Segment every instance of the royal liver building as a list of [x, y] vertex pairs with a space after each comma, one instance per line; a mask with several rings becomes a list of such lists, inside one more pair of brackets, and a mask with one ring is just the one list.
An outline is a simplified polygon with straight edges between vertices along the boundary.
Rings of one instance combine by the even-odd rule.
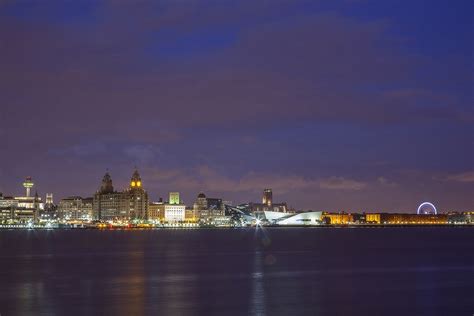
[[143, 189], [141, 177], [136, 169], [132, 176], [129, 184], [129, 188], [121, 192], [115, 191], [113, 187], [111, 176], [107, 171], [104, 176], [100, 187], [94, 196], [93, 203], [94, 219], [99, 220], [120, 220], [147, 219], [148, 215], [148, 197], [147, 192]]

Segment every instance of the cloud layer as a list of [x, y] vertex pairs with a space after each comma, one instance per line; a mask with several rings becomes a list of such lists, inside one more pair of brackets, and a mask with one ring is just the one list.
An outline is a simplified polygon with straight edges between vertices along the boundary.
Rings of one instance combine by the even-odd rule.
[[[112, 170], [118, 186], [124, 186], [134, 165], [139, 167], [153, 195], [162, 195], [168, 190], [182, 190], [189, 200], [199, 191], [209, 191], [240, 202], [258, 198], [262, 188], [271, 187], [297, 208], [350, 208], [354, 206], [393, 209], [410, 209], [420, 198], [438, 201], [442, 207], [469, 209], [473, 203], [471, 174], [473, 158], [472, 57], [471, 35], [461, 28], [466, 17], [451, 12], [464, 12], [461, 2], [443, 9], [445, 21], [443, 28], [434, 23], [427, 34], [424, 26], [414, 21], [407, 32], [404, 17], [385, 10], [384, 4], [307, 1], [113, 1], [81, 2], [46, 1], [41, 4], [13, 1], [0, 5], [0, 107], [0, 138], [10, 154], [1, 156], [0, 191], [17, 192], [22, 176], [33, 175], [41, 192], [52, 191], [58, 195], [89, 194], [95, 190], [105, 168]], [[424, 9], [424, 24], [436, 19], [429, 9]], [[440, 36], [445, 29], [451, 30], [455, 40]], [[440, 176], [451, 181], [438, 181]]]

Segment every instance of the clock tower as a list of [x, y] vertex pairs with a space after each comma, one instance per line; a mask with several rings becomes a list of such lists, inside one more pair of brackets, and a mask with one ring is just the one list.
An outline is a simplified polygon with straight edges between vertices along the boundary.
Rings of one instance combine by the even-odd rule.
[[137, 169], [135, 169], [130, 180], [129, 191], [128, 189], [129, 209], [129, 218], [131, 219], [146, 220], [148, 216], [148, 197], [147, 193], [143, 188], [142, 180]]

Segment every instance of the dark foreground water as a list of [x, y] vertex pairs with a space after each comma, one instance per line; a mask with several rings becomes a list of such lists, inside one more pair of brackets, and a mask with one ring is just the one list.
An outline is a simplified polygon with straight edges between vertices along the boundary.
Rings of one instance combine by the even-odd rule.
[[0, 316], [19, 315], [196, 315], [470, 315], [474, 315], [474, 228], [274, 228], [262, 230], [251, 229], [106, 231], [92, 230], [12, 231], [0, 231]]

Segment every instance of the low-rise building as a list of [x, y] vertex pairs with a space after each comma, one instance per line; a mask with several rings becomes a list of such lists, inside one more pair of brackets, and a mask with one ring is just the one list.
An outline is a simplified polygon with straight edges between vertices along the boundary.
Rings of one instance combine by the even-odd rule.
[[225, 220], [225, 206], [222, 199], [218, 198], [208, 198], [205, 194], [201, 192], [198, 196], [193, 206], [194, 214], [196, 216], [203, 222], [205, 222], [209, 224], [213, 223], [216, 219]]
[[380, 224], [381, 222], [381, 214], [379, 213], [367, 213], [365, 214], [366, 218], [366, 223], [369, 224]]
[[159, 202], [153, 202], [149, 203], [148, 208], [148, 220], [151, 221], [163, 222], [165, 217], [165, 211], [164, 213], [165, 208], [165, 204], [161, 201]]
[[181, 203], [180, 197], [178, 192], [170, 192], [168, 202], [163, 202], [161, 198], [159, 202], [153, 202], [149, 203], [148, 208], [148, 221], [157, 221], [163, 223], [168, 223], [183, 222], [187, 220], [186, 211], [186, 206]]
[[72, 196], [67, 198], [61, 199], [58, 205], [58, 214], [60, 219], [67, 220], [77, 220], [88, 221], [92, 220], [93, 216], [93, 198], [83, 198], [79, 196]]
[[380, 213], [380, 223], [383, 224], [395, 225], [412, 224], [424, 225], [437, 224], [448, 224], [448, 218], [447, 214], [421, 214], [399, 213]]
[[336, 225], [347, 225], [354, 222], [354, 220], [352, 214], [342, 213], [329, 213], [325, 212], [322, 216], [322, 220], [327, 224]]
[[178, 192], [170, 192], [169, 197], [169, 202], [164, 204], [164, 220], [169, 223], [172, 222], [184, 222], [185, 220], [186, 214], [185, 209], [186, 211], [186, 207], [185, 205], [181, 203], [180, 197]]

